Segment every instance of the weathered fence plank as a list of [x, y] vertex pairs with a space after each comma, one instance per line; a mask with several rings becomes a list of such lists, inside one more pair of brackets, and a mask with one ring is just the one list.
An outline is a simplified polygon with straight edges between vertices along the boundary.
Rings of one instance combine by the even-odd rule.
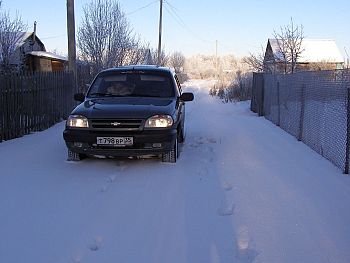
[[7, 140], [20, 137], [31, 132], [47, 129], [57, 122], [67, 117], [74, 105], [73, 96], [75, 89], [70, 72], [58, 72], [54, 73], [50, 72], [51, 73], [15, 74], [0, 75], [0, 141]]

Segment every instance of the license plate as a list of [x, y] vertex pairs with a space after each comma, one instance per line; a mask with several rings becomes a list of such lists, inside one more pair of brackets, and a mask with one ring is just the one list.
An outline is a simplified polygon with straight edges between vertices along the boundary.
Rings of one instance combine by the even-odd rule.
[[97, 145], [102, 145], [119, 146], [129, 146], [133, 145], [133, 137], [97, 137]]

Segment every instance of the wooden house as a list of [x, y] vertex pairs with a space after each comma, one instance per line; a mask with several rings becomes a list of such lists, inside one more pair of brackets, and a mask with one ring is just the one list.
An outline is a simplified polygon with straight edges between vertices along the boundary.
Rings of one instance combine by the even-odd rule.
[[[342, 69], [344, 66], [344, 59], [341, 54], [339, 49], [337, 46], [335, 41], [330, 39], [303, 39], [301, 45], [301, 49], [302, 51], [297, 61], [296, 66], [296, 71], [303, 71], [314, 70], [329, 69], [327, 70], [336, 69]], [[284, 72], [284, 66], [285, 62], [282, 54], [279, 48], [279, 41], [282, 40], [274, 39], [268, 39], [265, 53], [264, 62], [264, 72], [271, 73], [280, 73]]]
[[54, 71], [62, 71], [66, 69], [68, 64], [68, 60], [65, 57], [54, 54], [50, 52], [47, 52], [43, 43], [37, 36], [34, 29], [34, 32], [20, 32], [16, 38], [17, 42], [15, 44], [15, 50], [10, 60], [11, 67], [18, 70], [34, 72], [39, 71], [51, 72]]

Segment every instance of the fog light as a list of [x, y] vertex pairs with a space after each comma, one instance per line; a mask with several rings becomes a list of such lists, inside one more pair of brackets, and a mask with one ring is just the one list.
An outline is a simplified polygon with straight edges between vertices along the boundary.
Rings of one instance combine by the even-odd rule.
[[161, 148], [162, 147], [162, 143], [153, 143], [152, 146], [154, 148]]
[[83, 145], [83, 143], [81, 142], [74, 142], [74, 145], [73, 143], [74, 147], [78, 147], [81, 148]]

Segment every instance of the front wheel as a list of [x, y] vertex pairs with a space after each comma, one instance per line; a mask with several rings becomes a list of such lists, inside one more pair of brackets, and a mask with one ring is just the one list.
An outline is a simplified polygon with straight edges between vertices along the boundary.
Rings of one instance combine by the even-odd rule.
[[177, 159], [179, 155], [178, 142], [178, 138], [176, 138], [175, 141], [174, 146], [169, 152], [162, 155], [162, 162], [175, 163], [176, 163]]

